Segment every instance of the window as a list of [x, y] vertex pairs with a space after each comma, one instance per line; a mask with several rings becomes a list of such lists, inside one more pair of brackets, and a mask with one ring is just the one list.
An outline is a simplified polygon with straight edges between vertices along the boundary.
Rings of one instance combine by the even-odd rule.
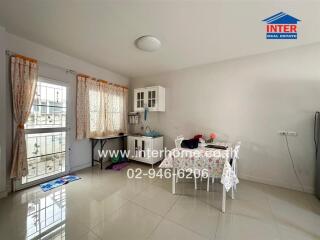
[[25, 184], [64, 172], [66, 168], [66, 130], [67, 94], [66, 87], [64, 86], [49, 83], [44, 79], [40, 78], [38, 82], [34, 99], [30, 114], [27, 122], [25, 125], [27, 151], [28, 171], [28, 175], [22, 178], [22, 184]]
[[102, 126], [101, 127], [102, 123], [100, 122], [99, 124], [99, 118], [101, 118], [100, 115], [104, 113], [100, 113], [101, 107], [101, 95], [99, 91], [95, 90], [90, 90], [89, 93], [89, 110], [90, 132], [97, 132]]
[[123, 112], [124, 104], [123, 95], [118, 93], [119, 92], [110, 91], [109, 86], [107, 89], [93, 90], [89, 90], [89, 108], [90, 130], [91, 133], [96, 134], [103, 133], [104, 135], [111, 134], [116, 134], [123, 130], [122, 129], [123, 125], [121, 124], [123, 120], [122, 117], [125, 113]]
[[25, 126], [26, 129], [42, 128], [65, 127], [66, 123], [66, 87], [47, 83], [39, 81], [37, 87], [31, 111], [28, 121]]
[[123, 99], [122, 95], [115, 93], [110, 93], [108, 97], [107, 112], [108, 119], [108, 123], [107, 127], [108, 129], [112, 129], [115, 132], [120, 132], [121, 130], [122, 115], [126, 113], [123, 112]]
[[117, 86], [100, 81], [97, 81], [87, 77], [82, 76], [78, 76], [77, 99], [77, 138], [80, 139], [101, 136], [116, 135], [121, 132], [123, 133], [127, 133], [127, 105], [128, 89], [123, 87]]

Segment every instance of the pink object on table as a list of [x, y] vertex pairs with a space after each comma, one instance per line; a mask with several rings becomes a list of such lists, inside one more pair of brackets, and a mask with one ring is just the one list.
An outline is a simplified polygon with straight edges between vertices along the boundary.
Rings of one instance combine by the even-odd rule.
[[214, 140], [217, 136], [215, 133], [211, 133], [210, 135], [210, 139]]

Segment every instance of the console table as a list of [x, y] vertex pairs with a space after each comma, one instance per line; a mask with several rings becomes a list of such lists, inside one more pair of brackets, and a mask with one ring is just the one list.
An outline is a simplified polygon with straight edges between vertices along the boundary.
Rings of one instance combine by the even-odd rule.
[[125, 134], [123, 135], [118, 135], [110, 136], [98, 137], [90, 138], [92, 146], [92, 165], [93, 167], [95, 162], [99, 162], [101, 170], [102, 170], [103, 164], [103, 157], [100, 157], [100, 155], [98, 160], [97, 161], [94, 157], [94, 151], [97, 144], [100, 143], [100, 151], [102, 152], [105, 145], [109, 140], [117, 139], [121, 139], [122, 141], [122, 150], [125, 150], [125, 138], [129, 135]]

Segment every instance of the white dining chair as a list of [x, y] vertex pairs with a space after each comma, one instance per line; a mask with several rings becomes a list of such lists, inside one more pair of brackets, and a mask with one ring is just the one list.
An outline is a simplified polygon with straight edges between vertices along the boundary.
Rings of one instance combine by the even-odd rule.
[[176, 137], [175, 142], [175, 147], [177, 148], [181, 148], [181, 144], [184, 139], [184, 136], [180, 135]]
[[[233, 150], [232, 153], [231, 164], [232, 168], [238, 178], [238, 165], [239, 155], [241, 143], [239, 140], [235, 145]], [[232, 193], [232, 199], [234, 199], [234, 193], [236, 189], [236, 186], [235, 186], [233, 188], [232, 186], [231, 192], [232, 190], [231, 195]]]
[[[239, 154], [241, 143], [239, 140], [234, 146], [231, 152], [230, 161], [230, 165], [231, 163], [232, 168], [238, 178], [238, 170], [237, 166], [239, 158]], [[210, 175], [207, 180], [207, 192], [211, 191], [210, 190]], [[231, 190], [232, 191], [231, 194], [233, 200], [234, 198], [234, 191], [236, 190], [234, 186]], [[214, 184], [214, 176], [213, 175], [211, 179], [212, 179], [211, 183]]]
[[[184, 136], [182, 135], [180, 135], [176, 137], [175, 142], [175, 147], [177, 148], [181, 148], [181, 144], [184, 139]], [[178, 183], [179, 176], [176, 176], [176, 183]]]
[[[180, 135], [176, 137], [175, 142], [175, 147], [177, 148], [181, 148], [181, 144], [184, 139], [184, 136], [182, 135]], [[196, 172], [193, 173], [194, 177], [194, 186], [196, 190], [197, 188], [197, 178], [200, 177], [196, 175]], [[175, 180], [176, 183], [178, 183], [179, 179], [179, 177], [180, 176], [176, 175]]]

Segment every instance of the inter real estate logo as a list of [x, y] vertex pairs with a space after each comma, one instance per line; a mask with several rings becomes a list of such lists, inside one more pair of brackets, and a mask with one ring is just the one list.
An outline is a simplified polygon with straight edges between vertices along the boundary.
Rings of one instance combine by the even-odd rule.
[[297, 24], [300, 20], [287, 14], [283, 12], [274, 15], [263, 20], [261, 20], [267, 23], [266, 28], [266, 39], [297, 39], [297, 29], [298, 25]]

